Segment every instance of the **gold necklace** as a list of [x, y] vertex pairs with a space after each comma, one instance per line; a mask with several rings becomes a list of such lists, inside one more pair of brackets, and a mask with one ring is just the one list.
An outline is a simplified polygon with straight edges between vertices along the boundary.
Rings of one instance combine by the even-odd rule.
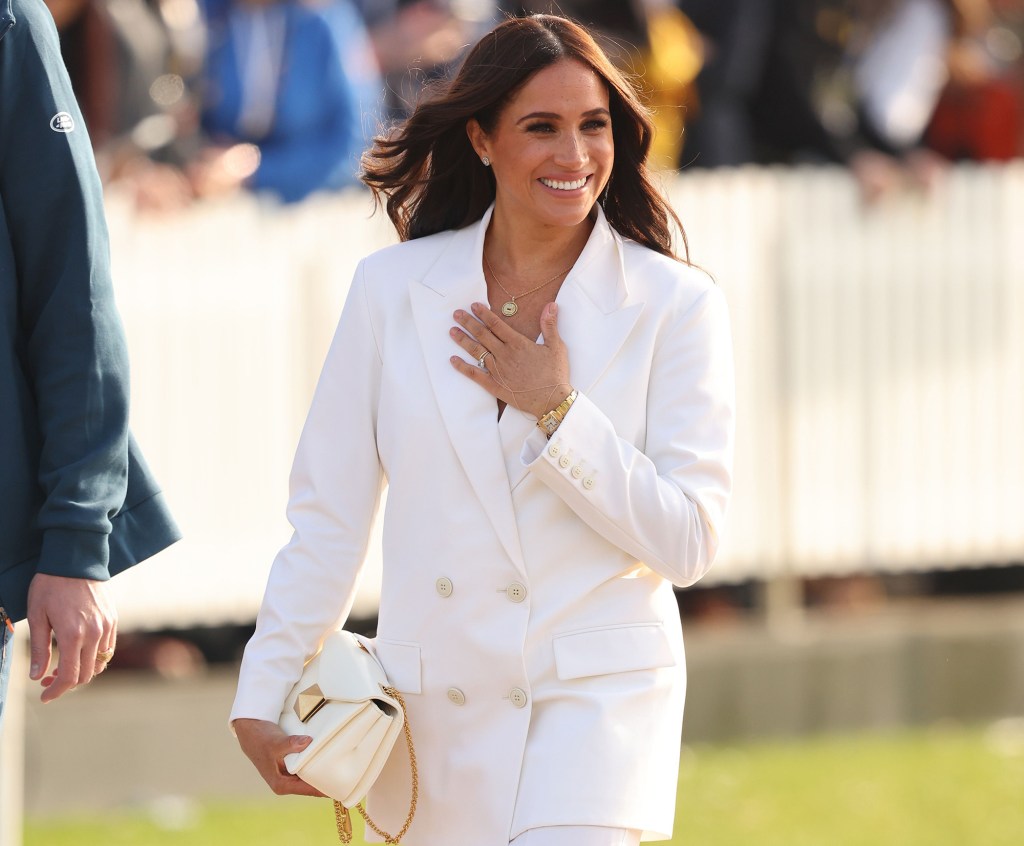
[[534, 288], [524, 293], [513, 295], [504, 287], [487, 260], [486, 254], [482, 254], [485, 267], [499, 287], [510, 299], [501, 306], [501, 313], [507, 317], [511, 317], [518, 313], [519, 308], [516, 302], [517, 298], [525, 297], [539, 290], [567, 273], [572, 269], [573, 264], [561, 271]]

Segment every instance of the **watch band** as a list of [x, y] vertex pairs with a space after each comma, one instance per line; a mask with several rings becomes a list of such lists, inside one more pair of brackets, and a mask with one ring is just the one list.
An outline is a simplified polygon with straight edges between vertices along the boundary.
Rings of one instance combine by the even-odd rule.
[[537, 425], [545, 434], [549, 438], [557, 429], [577, 397], [579, 392], [573, 388], [566, 398], [558, 405], [553, 409], [545, 414], [537, 421]]

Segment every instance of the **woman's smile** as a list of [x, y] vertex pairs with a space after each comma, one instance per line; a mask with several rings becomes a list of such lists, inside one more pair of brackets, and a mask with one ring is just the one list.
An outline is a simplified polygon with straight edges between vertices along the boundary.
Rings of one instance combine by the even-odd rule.
[[584, 176], [577, 179], [570, 181], [550, 179], [542, 177], [538, 180], [547, 187], [557, 191], [564, 192], [574, 191], [583, 188], [587, 183], [590, 178], [589, 176]]

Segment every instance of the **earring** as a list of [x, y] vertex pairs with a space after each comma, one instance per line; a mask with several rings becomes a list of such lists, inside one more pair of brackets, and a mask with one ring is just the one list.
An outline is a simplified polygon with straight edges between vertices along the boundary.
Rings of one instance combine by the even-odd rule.
[[491, 161], [488, 156], [483, 156], [481, 159], [482, 164], [486, 167], [490, 167]]

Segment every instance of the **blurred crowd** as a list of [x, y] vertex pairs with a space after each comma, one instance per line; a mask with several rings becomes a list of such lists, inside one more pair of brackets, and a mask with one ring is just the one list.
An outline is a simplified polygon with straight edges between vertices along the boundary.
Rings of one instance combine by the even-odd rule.
[[166, 210], [241, 190], [263, 193], [286, 203], [357, 184], [358, 159], [374, 134], [405, 113], [426, 86], [449, 73], [465, 48], [504, 15], [555, 10], [575, 18], [600, 33], [614, 58], [638, 80], [656, 113], [655, 165], [667, 169], [829, 161], [850, 167], [868, 201], [905, 185], [931, 186], [951, 160], [1004, 161], [1024, 154], [1024, 0], [540, 0], [517, 3], [498, 0], [47, 0], [61, 35], [62, 48], [107, 185], [131, 194], [140, 210]]

